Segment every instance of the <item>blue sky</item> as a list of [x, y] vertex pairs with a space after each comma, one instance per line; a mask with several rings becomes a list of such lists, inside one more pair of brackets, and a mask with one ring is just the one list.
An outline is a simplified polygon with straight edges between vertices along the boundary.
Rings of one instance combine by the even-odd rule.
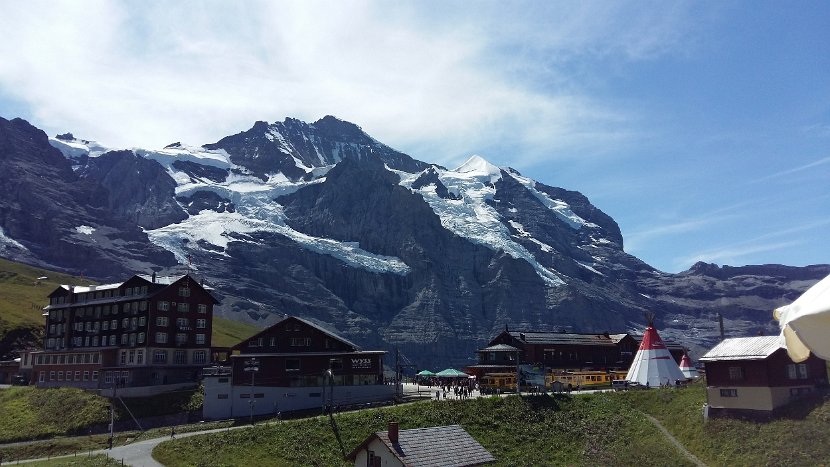
[[201, 145], [250, 127], [255, 120], [275, 121], [290, 116], [311, 122], [329, 113], [358, 124], [379, 140], [420, 159], [453, 167], [475, 153], [500, 166], [511, 166], [540, 182], [582, 192], [620, 224], [628, 251], [661, 270], [677, 273], [699, 260], [730, 265], [777, 263], [796, 265], [830, 263], [830, 9], [830, 2], [621, 2], [212, 2], [16, 2], [2, 0], [0, 27], [6, 38], [0, 45], [0, 116], [23, 117], [52, 134], [65, 131], [112, 146], [160, 147], [176, 140]]

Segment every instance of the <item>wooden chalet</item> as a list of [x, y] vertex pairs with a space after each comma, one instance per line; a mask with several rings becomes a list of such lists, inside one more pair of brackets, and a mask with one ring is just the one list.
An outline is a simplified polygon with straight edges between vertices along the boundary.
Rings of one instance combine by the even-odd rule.
[[506, 329], [489, 342], [488, 347], [478, 350], [478, 363], [465, 369], [479, 378], [488, 373], [505, 372], [515, 372], [517, 364], [535, 365], [549, 369], [572, 370], [599, 370], [628, 369], [640, 343], [629, 334], [589, 333], [569, 333], [526, 331], [511, 331]]
[[355, 467], [371, 467], [390, 466], [394, 467], [415, 466], [434, 466], [451, 467], [478, 466], [494, 463], [496, 459], [459, 425], [444, 426], [399, 430], [397, 422], [390, 422], [388, 431], [374, 433], [368, 437], [347, 456], [347, 460], [353, 461]]
[[45, 328], [44, 351], [30, 352], [32, 381], [39, 387], [69, 386], [106, 391], [119, 390], [122, 395], [144, 395], [198, 384], [201, 369], [210, 362], [213, 307], [220, 302], [200, 282], [191, 276], [158, 277], [153, 275], [136, 275], [121, 283], [83, 286], [62, 285], [49, 294], [49, 305], [44, 308]]
[[383, 385], [383, 358], [385, 351], [362, 351], [357, 345], [319, 325], [299, 317], [287, 316], [277, 323], [232, 347], [229, 366], [208, 371], [204, 379], [205, 393], [204, 416], [212, 419], [231, 418], [249, 415], [261, 415], [338, 405], [349, 405], [391, 399], [395, 397], [395, 387]]
[[699, 359], [705, 364], [707, 387], [707, 410], [709, 416], [737, 416], [753, 418], [769, 418], [793, 400], [817, 395], [817, 388], [826, 386], [828, 379], [826, 361], [812, 355], [803, 363], [796, 363], [791, 360], [779, 336], [759, 336], [753, 337], [725, 339]]

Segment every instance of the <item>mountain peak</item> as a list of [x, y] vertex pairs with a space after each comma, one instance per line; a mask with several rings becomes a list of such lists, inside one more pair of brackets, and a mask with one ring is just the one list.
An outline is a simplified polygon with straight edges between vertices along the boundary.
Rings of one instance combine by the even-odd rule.
[[478, 175], [484, 175], [499, 176], [501, 173], [501, 169], [478, 155], [473, 155], [459, 167], [453, 170], [454, 172], [461, 173], [466, 173]]

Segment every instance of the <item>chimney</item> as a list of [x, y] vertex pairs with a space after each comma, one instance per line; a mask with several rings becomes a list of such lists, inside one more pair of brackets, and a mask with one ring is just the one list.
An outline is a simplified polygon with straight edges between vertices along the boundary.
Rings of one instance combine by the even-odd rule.
[[388, 429], [388, 437], [391, 443], [396, 444], [399, 440], [399, 429], [398, 422], [389, 422]]
[[157, 272], [153, 271], [151, 277], [151, 279], [152, 283], [156, 283], [156, 273]]

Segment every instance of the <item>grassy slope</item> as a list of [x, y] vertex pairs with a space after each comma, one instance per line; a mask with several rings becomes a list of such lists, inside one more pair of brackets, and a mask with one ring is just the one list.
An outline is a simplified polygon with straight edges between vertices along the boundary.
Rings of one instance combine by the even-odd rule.
[[826, 465], [830, 459], [830, 399], [817, 403], [807, 401], [793, 404], [789, 411], [792, 418], [775, 420], [767, 423], [758, 423], [740, 420], [722, 419], [703, 421], [701, 408], [705, 402], [705, 388], [701, 383], [688, 390], [678, 391], [648, 391], [630, 392], [621, 396], [633, 406], [653, 415], [683, 444], [704, 462], [711, 465], [747, 466], [762, 465]]
[[[91, 284], [89, 280], [78, 277], [58, 273], [13, 262], [0, 258], [0, 337], [11, 328], [23, 326], [42, 326], [44, 322], [42, 315], [42, 307], [48, 304], [47, 295], [61, 284]], [[216, 346], [230, 346], [256, 333], [259, 329], [249, 324], [216, 317], [213, 324], [212, 344]], [[49, 278], [37, 285], [37, 278], [45, 275]]]
[[43, 389], [39, 390], [29, 387], [14, 387], [0, 391], [0, 411], [3, 415], [0, 419], [0, 441], [5, 442], [9, 441], [42, 438], [54, 435], [76, 432], [89, 425], [109, 422], [109, 404], [107, 399], [77, 389], [67, 388]]
[[[32, 387], [13, 387], [0, 392], [0, 443], [20, 440], [41, 439], [75, 433], [86, 433], [85, 428], [92, 425], [109, 423], [109, 400], [89, 392], [73, 388], [61, 388], [39, 389]], [[201, 390], [183, 390], [147, 398], [128, 398], [123, 400], [137, 418], [189, 411], [198, 411], [202, 408], [203, 396]], [[116, 420], [129, 419], [122, 406], [116, 404]]]
[[[48, 302], [47, 295], [61, 284], [76, 283], [90, 283], [75, 277], [44, 270], [9, 261], [0, 258], [0, 318], [9, 325], [14, 326], [24, 324], [43, 325], [42, 309]], [[46, 276], [49, 278], [37, 285], [37, 277]]]
[[620, 405], [619, 398], [598, 395], [571, 398], [531, 397], [486, 398], [466, 401], [422, 402], [381, 409], [341, 414], [335, 417], [343, 447], [342, 451], [327, 417], [284, 422], [248, 429], [184, 439], [162, 444], [153, 452], [156, 459], [168, 466], [191, 465], [217, 466], [246, 465], [278, 466], [305, 465], [351, 465], [343, 461], [343, 452], [347, 453], [372, 432], [385, 430], [389, 421], [398, 420], [402, 429], [452, 424], [459, 424], [496, 457], [499, 465], [690, 465], [659, 434], [657, 430], [641, 414]]
[[[701, 408], [705, 399], [704, 386], [699, 385], [683, 390], [658, 390], [600, 394], [572, 399], [528, 398], [487, 399], [459, 402], [428, 402], [335, 416], [347, 454], [371, 432], [385, 430], [388, 420], [400, 420], [402, 429], [459, 423], [497, 458], [499, 465], [689, 465], [658, 432], [638, 414], [641, 410], [655, 416], [687, 449], [711, 466], [800, 465], [827, 465], [830, 455], [830, 400], [793, 406], [793, 418], [761, 423], [736, 420], [710, 420], [704, 424]], [[327, 419], [317, 418], [263, 426], [253, 429], [185, 439], [161, 444], [154, 452], [155, 457], [169, 466], [190, 465], [219, 466], [242, 465], [344, 465], [339, 446]]]

